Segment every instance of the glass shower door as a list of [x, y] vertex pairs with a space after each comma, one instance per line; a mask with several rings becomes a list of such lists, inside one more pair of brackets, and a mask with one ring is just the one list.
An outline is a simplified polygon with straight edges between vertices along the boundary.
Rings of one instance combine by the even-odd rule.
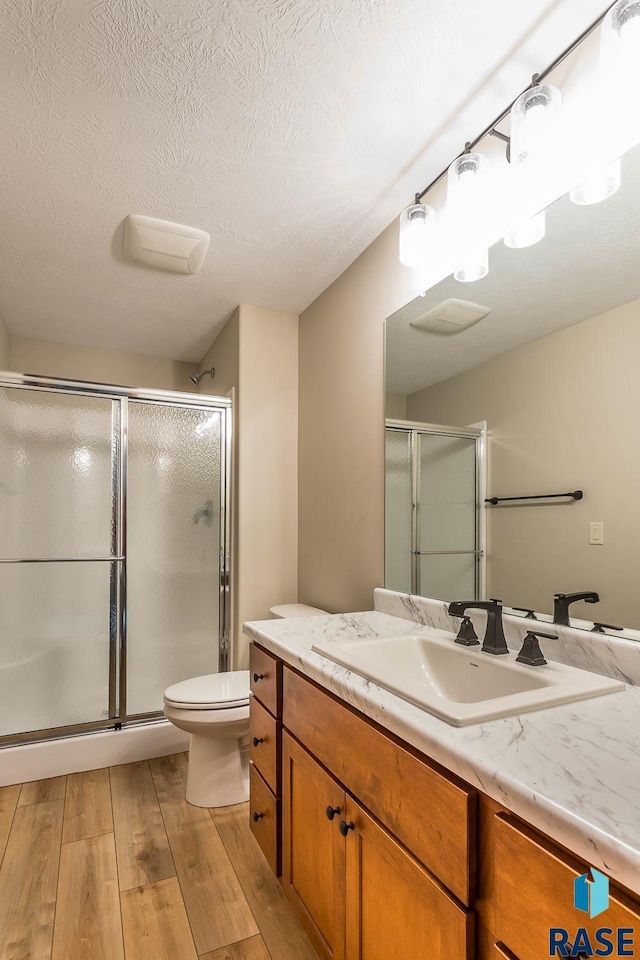
[[127, 653], [126, 714], [130, 717], [162, 711], [164, 690], [171, 684], [195, 676], [218, 672], [220, 665], [220, 646], [223, 629], [220, 620], [220, 592], [224, 577], [224, 545], [225, 411], [130, 400], [128, 404], [128, 447], [126, 575], [127, 589], [126, 649]]
[[478, 529], [477, 506], [477, 443], [475, 438], [430, 434], [418, 432], [417, 525], [418, 589], [419, 595], [447, 599], [475, 599], [478, 594]]
[[117, 566], [116, 553], [115, 489], [118, 458], [117, 405], [109, 399], [4, 387], [0, 391], [0, 649], [0, 737], [13, 736], [54, 728], [88, 724], [115, 716], [115, 665], [117, 626], [114, 611]]

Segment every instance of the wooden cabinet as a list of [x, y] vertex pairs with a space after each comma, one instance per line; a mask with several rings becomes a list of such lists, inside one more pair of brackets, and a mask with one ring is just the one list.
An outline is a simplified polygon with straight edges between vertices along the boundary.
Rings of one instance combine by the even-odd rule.
[[429, 958], [433, 960], [464, 960], [473, 956], [474, 917], [472, 912], [461, 907], [454, 899], [417, 860], [347, 795], [345, 820], [350, 828], [345, 839], [346, 857], [346, 960], [389, 960], [393, 958]]
[[252, 645], [250, 649], [250, 681], [252, 693], [250, 711], [250, 827], [265, 856], [276, 876], [281, 876], [281, 764], [280, 760], [281, 740], [282, 694], [282, 662], [260, 647]]
[[283, 720], [285, 727], [379, 820], [465, 905], [472, 904], [475, 889], [476, 819], [476, 792], [410, 750], [291, 669], [285, 667]]
[[611, 888], [605, 924], [602, 917], [591, 918], [573, 906], [575, 879], [585, 872], [585, 866], [532, 830], [516, 818], [501, 812], [495, 818], [495, 931], [499, 940], [521, 960], [536, 960], [550, 955], [550, 928], [565, 928], [571, 934], [579, 928], [587, 929], [591, 943], [595, 943], [595, 930], [600, 927], [640, 929], [640, 909], [623, 894]]
[[433, 960], [464, 960], [472, 956], [473, 914], [460, 906], [412, 855], [378, 825], [292, 737], [285, 732], [283, 751], [283, 887], [322, 958], [336, 960], [387, 960], [391, 957], [411, 958], [428, 955]]
[[[345, 843], [338, 826], [345, 813], [345, 793], [327, 773], [285, 731], [283, 738], [283, 888], [321, 956], [330, 960], [344, 960], [345, 893]], [[328, 807], [334, 812], [331, 821], [327, 815]]]
[[[431, 760], [254, 644], [251, 651], [252, 686], [251, 723], [251, 828], [277, 876], [282, 862], [282, 887], [323, 960], [418, 960], [539, 960], [550, 955], [549, 928], [594, 931], [602, 923], [573, 907], [573, 883], [589, 867]], [[640, 929], [639, 899], [611, 885], [606, 927]]]

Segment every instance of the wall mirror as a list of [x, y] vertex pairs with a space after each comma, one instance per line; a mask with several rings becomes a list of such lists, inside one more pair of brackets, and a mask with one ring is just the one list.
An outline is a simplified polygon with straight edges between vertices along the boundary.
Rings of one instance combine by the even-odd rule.
[[640, 625], [640, 173], [640, 146], [622, 158], [621, 188], [605, 201], [581, 206], [566, 195], [546, 210], [546, 235], [532, 247], [513, 249], [500, 242], [489, 251], [489, 275], [473, 283], [447, 278], [397, 311], [386, 321], [386, 510], [385, 583], [390, 588], [443, 599], [500, 598], [506, 605], [550, 620], [556, 593], [594, 591], [601, 597], [597, 604], [576, 603], [571, 606], [571, 623], [589, 629], [604, 622], [608, 634], [633, 636]]

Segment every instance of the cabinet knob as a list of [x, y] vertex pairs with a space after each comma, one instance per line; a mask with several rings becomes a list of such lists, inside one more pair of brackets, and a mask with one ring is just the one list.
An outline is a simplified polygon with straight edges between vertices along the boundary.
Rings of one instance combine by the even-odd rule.
[[253, 744], [256, 748], [259, 744], [264, 742], [264, 738], [253, 737]]
[[339, 830], [343, 837], [347, 837], [350, 830], [355, 830], [355, 825], [353, 821], [347, 823], [342, 819], [339, 824]]
[[326, 809], [326, 815], [328, 820], [332, 821], [336, 815], [340, 814], [342, 808], [338, 807], [332, 807], [330, 804]]
[[260, 819], [264, 817], [264, 813], [259, 813], [255, 812], [252, 814], [253, 820], [253, 821], [257, 823]]
[[254, 672], [253, 675], [253, 679], [256, 683], [261, 680], [265, 678], [265, 675]]

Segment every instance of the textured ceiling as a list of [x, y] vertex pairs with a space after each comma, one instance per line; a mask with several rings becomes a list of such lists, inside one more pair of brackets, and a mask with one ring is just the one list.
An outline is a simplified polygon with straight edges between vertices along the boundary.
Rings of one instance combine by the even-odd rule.
[[[602, 0], [457, 0], [65, 0], [2, 0], [0, 14], [0, 311], [13, 334], [198, 360], [221, 324], [239, 301], [298, 313], [335, 279], [396, 215], [415, 189], [440, 170], [467, 137], [485, 123], [525, 81], [600, 12]], [[212, 242], [204, 269], [195, 278], [166, 274], [122, 261], [122, 220], [132, 212], [190, 224], [211, 232]]]
[[[389, 393], [410, 394], [470, 369], [498, 355], [636, 299], [640, 299], [640, 229], [640, 146], [622, 158], [622, 187], [612, 198], [598, 205], [579, 207], [564, 196], [547, 210], [547, 236], [536, 245], [522, 250], [508, 249], [501, 241], [490, 250], [490, 274], [479, 282], [463, 284], [450, 277], [406, 305], [386, 322], [386, 382]], [[469, 300], [492, 309], [489, 315], [474, 326], [452, 336], [436, 335], [410, 327], [410, 322], [444, 300], [454, 297]]]

